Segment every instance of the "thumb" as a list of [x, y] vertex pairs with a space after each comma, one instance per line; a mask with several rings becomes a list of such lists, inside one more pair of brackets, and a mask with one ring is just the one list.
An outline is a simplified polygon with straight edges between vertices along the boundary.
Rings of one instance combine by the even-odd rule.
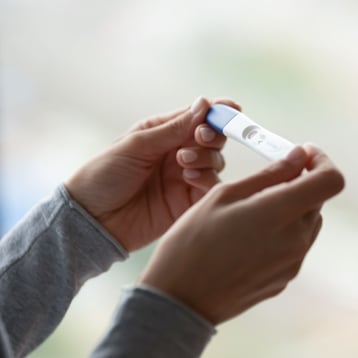
[[227, 193], [227, 200], [233, 202], [244, 199], [267, 188], [287, 182], [299, 176], [307, 163], [308, 159], [307, 154], [303, 148], [299, 146], [295, 147], [285, 159], [275, 162], [258, 173], [238, 182], [230, 184]]
[[190, 108], [174, 117], [162, 118], [161, 119], [159, 124], [153, 127], [137, 131], [134, 134], [138, 140], [132, 141], [132, 145], [137, 148], [131, 148], [140, 150], [143, 155], [156, 158], [164, 154], [173, 149], [180, 147], [189, 139], [194, 136], [195, 129], [199, 124], [203, 122], [210, 106], [209, 100], [199, 96], [193, 103]]

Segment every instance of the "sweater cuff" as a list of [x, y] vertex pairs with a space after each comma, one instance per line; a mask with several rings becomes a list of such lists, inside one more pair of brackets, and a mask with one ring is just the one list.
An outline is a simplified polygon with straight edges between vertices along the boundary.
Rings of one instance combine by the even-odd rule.
[[123, 289], [128, 290], [136, 288], [137, 289], [149, 292], [156, 296], [161, 297], [165, 300], [177, 306], [183, 311], [187, 312], [188, 316], [190, 316], [199, 323], [206, 327], [207, 329], [212, 331], [212, 335], [216, 334], [216, 330], [211, 322], [198, 313], [188, 306], [181, 301], [170, 295], [155, 287], [145, 284], [139, 284], [131, 287], [129, 286]]
[[180, 358], [195, 358], [200, 356], [216, 331], [212, 325], [202, 317], [178, 301], [157, 290], [147, 286], [137, 286], [130, 288], [125, 288], [122, 294], [120, 307], [115, 317], [113, 326], [91, 357], [100, 358], [144, 357], [151, 358], [163, 357]]
[[76, 220], [81, 220], [82, 222], [81, 227], [86, 228], [86, 235], [94, 235], [99, 238], [109, 247], [116, 251], [116, 255], [119, 261], [125, 261], [129, 256], [128, 251], [102, 226], [98, 222], [78, 203], [71, 197], [64, 184], [61, 184], [57, 190], [58, 195], [62, 196], [63, 199], [68, 207], [74, 214], [73, 216], [76, 216]]

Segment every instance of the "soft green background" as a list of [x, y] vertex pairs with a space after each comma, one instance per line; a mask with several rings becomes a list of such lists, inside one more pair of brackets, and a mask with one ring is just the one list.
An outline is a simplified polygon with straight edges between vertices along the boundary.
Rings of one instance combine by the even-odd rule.
[[[209, 97], [229, 96], [241, 103], [245, 112], [258, 122], [297, 143], [314, 142], [325, 149], [346, 175], [347, 187], [343, 194], [328, 203], [324, 210], [325, 223], [319, 238], [306, 260], [300, 274], [279, 297], [260, 304], [239, 317], [223, 325], [204, 354], [204, 358], [230, 357], [301, 358], [358, 357], [358, 243], [357, 238], [358, 180], [357, 145], [358, 121], [358, 2], [354, 0], [221, 0], [133, 1], [95, 0], [0, 0], [0, 18], [2, 25], [1, 59], [3, 175], [5, 196], [12, 209], [29, 206], [50, 191], [84, 161], [109, 143], [139, 119], [190, 104], [200, 93]], [[86, 357], [107, 328], [124, 284], [132, 283], [141, 271], [151, 252], [151, 247], [133, 255], [125, 264], [115, 264], [109, 272], [87, 283], [75, 300], [59, 328], [30, 358]], [[238, 144], [230, 142], [225, 149], [227, 167], [223, 174], [223, 181], [242, 178], [266, 165], [265, 161]]]

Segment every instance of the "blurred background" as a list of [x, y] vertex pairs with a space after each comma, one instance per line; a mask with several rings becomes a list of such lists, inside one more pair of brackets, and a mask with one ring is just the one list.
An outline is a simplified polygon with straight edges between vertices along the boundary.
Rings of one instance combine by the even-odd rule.
[[[266, 301], [220, 327], [219, 332], [202, 357], [328, 358], [339, 357], [352, 358], [358, 356], [358, 242], [357, 238], [358, 184], [357, 141], [358, 127], [358, 2], [354, 0], [182, 0], [172, 1], [106, 0], [0, 0], [1, 42], [1, 192], [1, 234], [5, 233], [38, 200], [49, 193], [82, 163], [109, 143], [139, 119], [188, 105], [199, 95], [214, 97], [228, 96], [240, 103], [245, 113], [263, 125], [297, 143], [312, 142], [324, 148], [345, 174], [347, 183], [344, 193], [328, 203], [324, 210], [324, 228], [305, 262], [300, 274], [279, 297]], [[143, 268], [153, 247], [134, 254], [125, 264], [115, 264], [108, 273], [87, 283], [73, 302], [67, 315], [55, 333], [30, 358], [86, 357], [104, 333], [116, 308], [122, 286], [134, 281]], [[222, 180], [241, 179], [266, 165], [265, 161], [237, 143], [229, 142], [224, 151], [228, 162]]]

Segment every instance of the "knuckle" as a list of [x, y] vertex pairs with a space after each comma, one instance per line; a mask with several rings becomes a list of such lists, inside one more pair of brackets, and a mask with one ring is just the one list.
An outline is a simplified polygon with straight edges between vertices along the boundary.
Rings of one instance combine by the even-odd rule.
[[334, 168], [330, 169], [328, 174], [332, 183], [337, 190], [338, 191], [344, 190], [343, 189], [345, 185], [345, 180], [343, 175], [338, 169]]
[[307, 253], [311, 246], [311, 241], [309, 238], [305, 237], [303, 239], [299, 240], [299, 241], [295, 246], [292, 253], [292, 258], [293, 262], [301, 262]]
[[127, 138], [127, 139], [129, 143], [130, 144], [135, 146], [139, 146], [143, 144], [144, 140], [144, 136], [142, 131], [138, 131], [130, 134]]
[[284, 274], [286, 276], [283, 276], [289, 279], [287, 280], [290, 280], [295, 277], [299, 273], [308, 249], [307, 250], [307, 246], [305, 243], [306, 249], [303, 249], [302, 247], [298, 250], [296, 250], [296, 253], [292, 255], [288, 261], [289, 265], [286, 266]]
[[223, 196], [227, 189], [226, 190], [227, 184], [223, 183], [218, 183], [213, 189], [213, 194], [215, 195], [219, 198]]
[[219, 181], [211, 190], [211, 194], [214, 201], [218, 203], [221, 203], [225, 201], [228, 195], [228, 184], [227, 184], [220, 182]]
[[278, 295], [287, 287], [287, 283], [284, 283], [280, 284], [280, 286], [273, 288], [268, 294], [268, 298], [272, 298]]
[[[326, 168], [321, 169], [320, 173], [318, 175], [318, 179], [321, 184], [322, 182], [322, 187], [324, 187], [327, 193], [328, 196], [332, 196], [342, 191], [345, 185], [345, 180], [343, 174], [336, 168], [331, 166]], [[323, 185], [324, 182], [324, 186]]]
[[283, 171], [286, 166], [284, 161], [281, 161], [265, 168], [262, 172], [262, 176], [269, 182], [274, 182], [274, 183], [281, 180]]
[[299, 273], [302, 265], [302, 261], [300, 260], [291, 267], [288, 273], [288, 277], [289, 281], [295, 278]]
[[184, 129], [185, 125], [185, 121], [186, 117], [182, 117], [182, 118], [175, 120], [169, 122], [168, 124], [170, 127], [171, 132], [174, 138], [175, 137], [180, 136]]
[[144, 130], [152, 128], [156, 126], [159, 119], [158, 117], [154, 116], [141, 120], [138, 124], [138, 129], [140, 130]]

